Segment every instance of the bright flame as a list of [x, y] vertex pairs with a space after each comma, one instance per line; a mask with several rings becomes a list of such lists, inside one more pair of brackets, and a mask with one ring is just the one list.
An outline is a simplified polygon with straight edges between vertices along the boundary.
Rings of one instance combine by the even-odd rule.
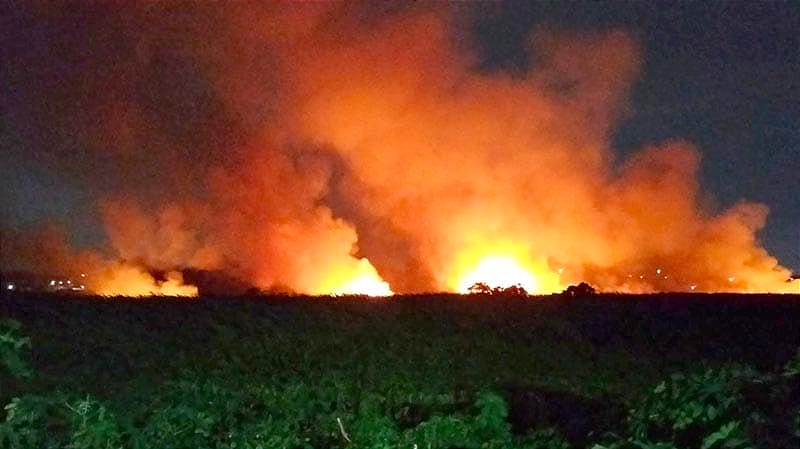
[[182, 274], [178, 272], [167, 272], [165, 281], [157, 281], [145, 271], [135, 266], [117, 263], [103, 269], [92, 276], [93, 281], [92, 292], [102, 296], [148, 296], [155, 295], [195, 297], [199, 294], [196, 286], [184, 284]]
[[369, 261], [365, 258], [359, 260], [354, 273], [348, 273], [335, 277], [335, 279], [328, 282], [329, 287], [323, 289], [322, 294], [345, 295], [363, 295], [376, 297], [385, 296], [390, 296], [394, 294], [388, 283], [383, 280]]
[[378, 277], [374, 277], [369, 275], [362, 275], [345, 283], [339, 288], [334, 290], [332, 294], [339, 295], [346, 295], [351, 294], [356, 295], [379, 296], [391, 296], [393, 293], [388, 284]]
[[468, 293], [471, 286], [477, 283], [483, 283], [493, 288], [498, 287], [504, 288], [519, 284], [527, 291], [531, 293], [540, 291], [539, 284], [535, 276], [511, 257], [503, 256], [489, 256], [480, 260], [474, 268], [458, 280], [458, 292], [463, 293]]
[[498, 287], [505, 288], [516, 285], [521, 285], [529, 294], [540, 294], [557, 292], [563, 290], [561, 283], [561, 274], [548, 268], [544, 261], [535, 261], [526, 255], [525, 251], [518, 247], [510, 244], [504, 244], [499, 246], [494, 245], [489, 248], [483, 246], [479, 249], [462, 253], [448, 282], [452, 290], [461, 293], [468, 293], [470, 287], [477, 283], [482, 283], [492, 288]]

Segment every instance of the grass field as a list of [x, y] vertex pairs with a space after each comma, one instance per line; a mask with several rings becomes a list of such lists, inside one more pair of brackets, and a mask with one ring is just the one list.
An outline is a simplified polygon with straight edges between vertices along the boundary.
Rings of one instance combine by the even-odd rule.
[[[632, 296], [598, 295], [584, 299], [438, 295], [397, 297], [393, 299], [269, 297], [131, 300], [48, 296], [10, 296], [0, 301], [0, 315], [22, 323], [22, 334], [31, 338], [31, 350], [26, 356], [36, 376], [21, 379], [0, 373], [0, 402], [7, 403], [20, 396], [63, 398], [62, 402], [88, 400], [107, 411], [115, 445], [96, 447], [414, 447], [564, 447], [600, 443], [602, 428], [585, 440], [560, 427], [558, 416], [522, 419], [524, 425], [537, 424], [538, 432], [524, 437], [517, 422], [514, 436], [501, 428], [518, 416], [527, 396], [534, 402], [593, 401], [575, 405], [604, 404], [630, 414], [665, 379], [683, 382], [674, 372], [711, 372], [709, 383], [731, 386], [725, 370], [751, 366], [756, 374], [736, 370], [735, 378], [760, 379], [782, 371], [800, 345], [800, 298], [793, 296], [745, 295], [661, 295]], [[618, 422], [607, 448], [649, 438], [670, 444], [706, 442], [708, 435], [688, 437], [676, 427], [670, 435], [634, 435], [631, 416]], [[57, 447], [76, 435], [76, 420], [68, 416], [75, 407], [42, 413], [50, 432], [35, 441]], [[709, 421], [708, 433], [727, 423], [727, 417]], [[753, 430], [742, 422], [743, 438], [753, 445]], [[0, 448], [12, 446], [0, 431]]]

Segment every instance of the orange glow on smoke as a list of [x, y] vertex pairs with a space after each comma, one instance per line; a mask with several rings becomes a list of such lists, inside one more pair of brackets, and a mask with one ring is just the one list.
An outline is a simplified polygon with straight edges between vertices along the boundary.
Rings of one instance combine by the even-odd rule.
[[[99, 208], [108, 243], [90, 258], [71, 250], [64, 239], [46, 235], [32, 243], [0, 241], [0, 257], [42, 272], [87, 273], [86, 290], [108, 295], [197, 295], [196, 287], [184, 285], [177, 271], [158, 281], [148, 273], [190, 269], [217, 272], [257, 289], [317, 295], [342, 294], [385, 295], [437, 291], [464, 292], [477, 281], [496, 288], [519, 284], [532, 294], [547, 294], [584, 281], [603, 292], [797, 292], [797, 285], [785, 281], [792, 274], [760, 244], [759, 234], [767, 222], [767, 206], [747, 201], [712, 209], [699, 180], [702, 150], [678, 136], [621, 154], [612, 145], [617, 128], [635, 113], [631, 96], [646, 61], [637, 34], [623, 29], [568, 31], [547, 28], [531, 29], [524, 50], [534, 63], [514, 70], [476, 70], [480, 61], [463, 43], [465, 20], [455, 9], [408, 6], [379, 19], [367, 2], [279, 4], [263, 8], [191, 8], [134, 9], [149, 25], [125, 29], [126, 48], [136, 48], [136, 57], [98, 77], [91, 71], [77, 85], [109, 95], [83, 95], [89, 104], [59, 104], [46, 108], [77, 117], [112, 115], [108, 121], [75, 119], [86, 165], [104, 169], [69, 172], [104, 195]], [[204, 83], [159, 83], [188, 76]], [[88, 41], [76, 46], [102, 56]], [[70, 156], [57, 153], [36, 156], [42, 160]], [[161, 98], [167, 91], [178, 100], [176, 105]], [[159, 95], [131, 95], [144, 88]]]
[[183, 275], [179, 272], [167, 272], [165, 281], [156, 281], [149, 274], [134, 266], [123, 264], [112, 264], [99, 271], [90, 275], [88, 279], [90, 290], [94, 293], [105, 296], [126, 296], [130, 297], [143, 296], [173, 296], [194, 297], [198, 296], [198, 290], [196, 286], [183, 284]]

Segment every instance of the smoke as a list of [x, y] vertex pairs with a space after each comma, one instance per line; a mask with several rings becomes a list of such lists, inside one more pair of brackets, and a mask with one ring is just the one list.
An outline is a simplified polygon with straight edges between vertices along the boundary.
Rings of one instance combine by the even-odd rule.
[[157, 279], [141, 265], [118, 259], [110, 259], [95, 251], [88, 250], [80, 251], [71, 248], [66, 239], [64, 230], [56, 226], [46, 226], [23, 233], [5, 230], [0, 235], [0, 266], [6, 269], [10, 267], [53, 278], [50, 282], [51, 287], [57, 278], [61, 282], [69, 281], [71, 286], [101, 295], [140, 296], [160, 295], [171, 296], [197, 296], [198, 292], [196, 286], [184, 285], [182, 273], [175, 271], [166, 272], [163, 279]]
[[[701, 151], [679, 138], [643, 149], [621, 161], [610, 144], [615, 128], [630, 114], [629, 93], [639, 76], [641, 51], [635, 39], [621, 29], [581, 33], [539, 28], [530, 34], [530, 66], [519, 72], [482, 70], [464, 40], [464, 15], [434, 8], [399, 8], [358, 5], [237, 5], [218, 7], [156, 4], [122, 9], [118, 12], [56, 9], [46, 11], [50, 26], [81, 18], [89, 29], [71, 36], [89, 56], [55, 88], [43, 88], [44, 101], [30, 97], [33, 124], [50, 127], [48, 142], [77, 138], [86, 152], [80, 166], [56, 148], [38, 151], [95, 191], [109, 243], [101, 256], [66, 255], [42, 265], [64, 267], [91, 263], [110, 291], [135, 283], [150, 270], [210, 270], [260, 288], [315, 293], [358, 291], [353, 285], [388, 290], [382, 278], [397, 292], [457, 290], [466, 272], [487, 257], [510, 258], [534, 274], [538, 291], [556, 291], [573, 282], [586, 281], [606, 291], [784, 291], [789, 273], [759, 245], [756, 235], [765, 223], [767, 207], [744, 201], [722, 212], [705, 208], [697, 178]], [[181, 288], [182, 280], [172, 274], [165, 281], [145, 280], [150, 289]], [[48, 68], [67, 64], [47, 46]], [[118, 30], [98, 44], [98, 33]], [[60, 106], [57, 117], [44, 100]], [[80, 107], [69, 105], [77, 95]]]

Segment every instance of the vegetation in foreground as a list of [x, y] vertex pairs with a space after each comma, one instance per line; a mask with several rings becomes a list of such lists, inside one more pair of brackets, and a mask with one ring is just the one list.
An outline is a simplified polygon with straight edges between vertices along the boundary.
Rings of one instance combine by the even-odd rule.
[[493, 297], [414, 297], [391, 300], [256, 298], [243, 299], [102, 301], [95, 298], [11, 297], [0, 304], [0, 375], [0, 399], [5, 405], [0, 426], [0, 448], [578, 448], [790, 448], [800, 444], [800, 354], [791, 355], [798, 344], [798, 302], [754, 297], [742, 298], [718, 296], [617, 298], [600, 296], [591, 300], [529, 299]]

